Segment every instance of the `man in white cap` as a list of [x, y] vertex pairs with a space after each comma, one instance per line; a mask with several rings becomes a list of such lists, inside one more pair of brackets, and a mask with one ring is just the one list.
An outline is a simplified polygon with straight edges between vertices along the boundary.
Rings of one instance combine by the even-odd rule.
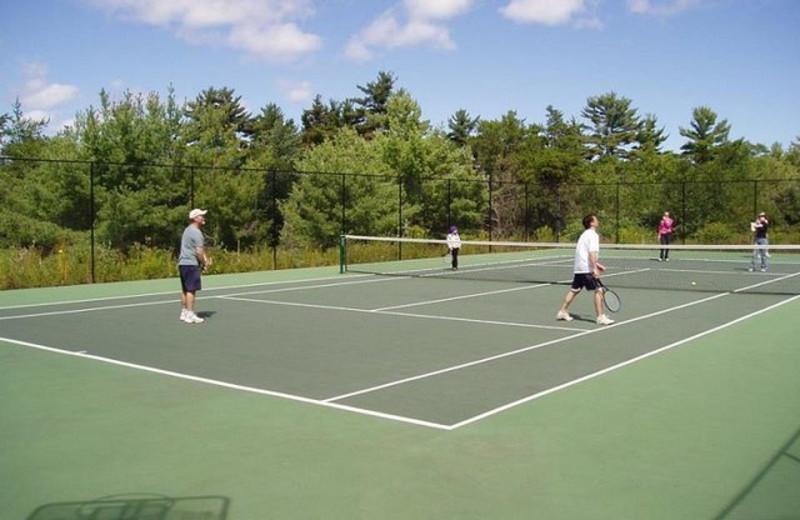
[[180, 249], [178, 265], [182, 287], [181, 298], [182, 307], [180, 320], [186, 323], [201, 323], [205, 320], [197, 316], [194, 310], [196, 291], [201, 290], [201, 272], [208, 266], [210, 262], [204, 251], [204, 238], [200, 229], [205, 223], [205, 216], [208, 210], [194, 209], [189, 214], [190, 223], [183, 232]]

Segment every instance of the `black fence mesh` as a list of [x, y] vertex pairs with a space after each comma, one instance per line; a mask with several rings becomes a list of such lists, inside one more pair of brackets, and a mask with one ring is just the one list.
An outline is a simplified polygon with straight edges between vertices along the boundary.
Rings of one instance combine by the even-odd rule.
[[[791, 243], [800, 216], [786, 209], [800, 207], [800, 179], [703, 181], [545, 185], [484, 179], [442, 178], [409, 178], [361, 173], [287, 171], [175, 165], [158, 165], [2, 158], [0, 162], [0, 249], [36, 249], [43, 258], [69, 247], [73, 256], [70, 269], [81, 271], [80, 281], [114, 280], [118, 265], [106, 260], [111, 257], [144, 255], [155, 249], [174, 256], [189, 209], [197, 206], [211, 211], [206, 232], [212, 245], [229, 252], [260, 250], [270, 258], [269, 269], [302, 265], [298, 251], [334, 249], [340, 234], [443, 238], [450, 225], [457, 225], [463, 237], [482, 240], [574, 241], [582, 230], [581, 219], [590, 212], [599, 215], [603, 240], [620, 243], [655, 243], [657, 225], [664, 211], [671, 212], [677, 224], [675, 240], [694, 243], [747, 243], [750, 238], [747, 224], [759, 210], [778, 216], [772, 222], [779, 243]], [[135, 276], [150, 277], [146, 268]]]

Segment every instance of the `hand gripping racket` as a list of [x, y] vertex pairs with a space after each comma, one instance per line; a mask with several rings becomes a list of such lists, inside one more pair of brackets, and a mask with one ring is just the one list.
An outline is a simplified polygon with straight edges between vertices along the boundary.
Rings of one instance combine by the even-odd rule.
[[602, 293], [604, 305], [610, 312], [615, 313], [619, 311], [622, 305], [621, 300], [617, 292], [609, 288], [597, 277], [595, 281]]

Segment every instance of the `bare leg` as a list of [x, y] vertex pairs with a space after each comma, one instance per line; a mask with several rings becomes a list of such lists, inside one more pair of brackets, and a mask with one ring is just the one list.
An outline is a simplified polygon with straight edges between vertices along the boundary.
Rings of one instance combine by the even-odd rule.
[[603, 314], [603, 310], [602, 291], [597, 289], [594, 294], [594, 304], [597, 318]]
[[184, 308], [190, 312], [194, 312], [195, 296], [195, 292], [191, 291], [188, 291], [182, 295], [182, 303], [184, 303]]
[[577, 292], [569, 290], [566, 295], [559, 312], [566, 312], [568, 308], [572, 302], [575, 298], [579, 291]]

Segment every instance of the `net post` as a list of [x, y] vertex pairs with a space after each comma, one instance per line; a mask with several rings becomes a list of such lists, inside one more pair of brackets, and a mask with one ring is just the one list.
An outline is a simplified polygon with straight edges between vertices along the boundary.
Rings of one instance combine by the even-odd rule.
[[346, 253], [346, 238], [344, 233], [341, 233], [339, 239], [339, 248], [340, 274], [344, 274], [347, 270]]

